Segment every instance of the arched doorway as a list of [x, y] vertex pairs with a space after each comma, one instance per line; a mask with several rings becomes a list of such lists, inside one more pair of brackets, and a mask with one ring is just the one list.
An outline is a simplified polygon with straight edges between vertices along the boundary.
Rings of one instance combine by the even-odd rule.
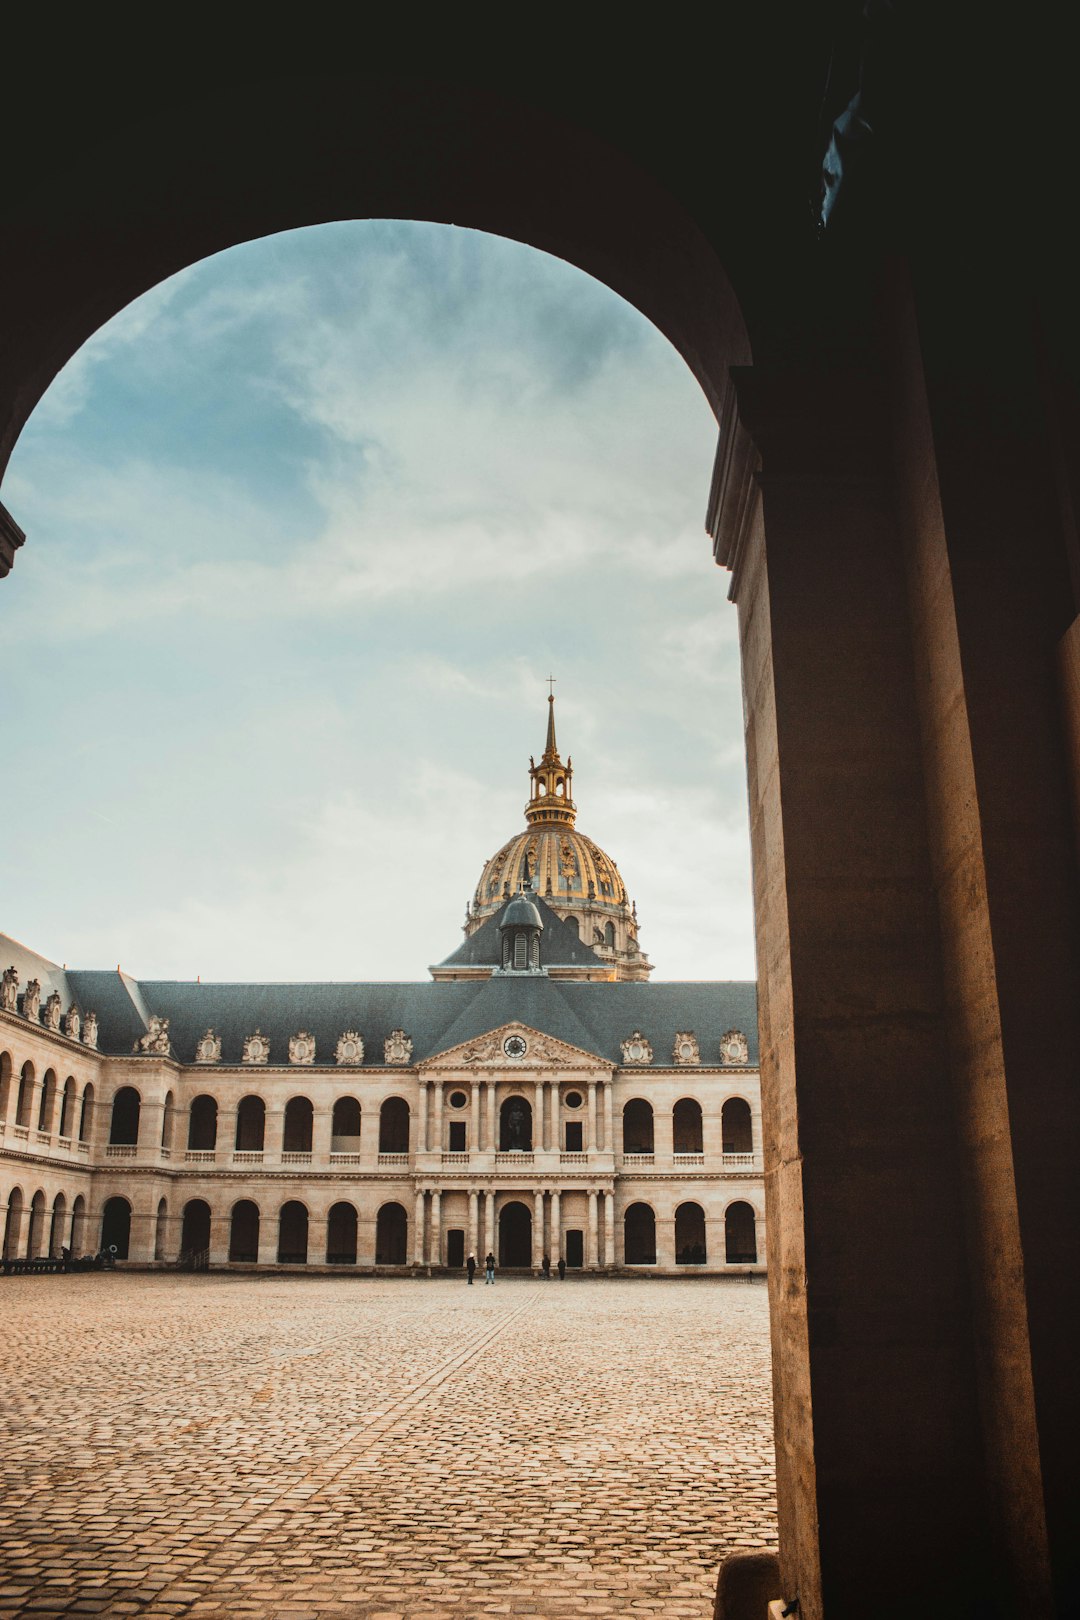
[[260, 1213], [257, 1205], [252, 1200], [240, 1200], [233, 1207], [230, 1219], [230, 1238], [228, 1258], [232, 1262], [256, 1263], [258, 1259], [260, 1222]]
[[532, 1263], [532, 1214], [527, 1205], [517, 1200], [504, 1205], [499, 1213], [499, 1264], [501, 1268], [530, 1268]]
[[326, 1259], [328, 1264], [355, 1265], [357, 1260], [357, 1211], [352, 1204], [343, 1201], [334, 1204], [329, 1211], [327, 1227], [327, 1248]]
[[405, 1209], [400, 1203], [392, 1202], [381, 1206], [378, 1212], [376, 1228], [376, 1265], [400, 1266], [407, 1264], [407, 1218]]
[[192, 1199], [185, 1204], [182, 1216], [181, 1239], [181, 1256], [191, 1256], [201, 1254], [209, 1249], [211, 1232], [211, 1211], [208, 1203], [201, 1199]]
[[47, 1250], [49, 1256], [56, 1258], [60, 1257], [62, 1248], [66, 1246], [65, 1226], [67, 1210], [67, 1203], [64, 1193], [59, 1193], [54, 1197]]
[[79, 1256], [84, 1253], [86, 1245], [86, 1232], [87, 1214], [85, 1197], [80, 1193], [74, 1200], [72, 1211], [71, 1246], [73, 1254]]
[[107, 1252], [115, 1247], [115, 1259], [126, 1260], [129, 1254], [132, 1207], [127, 1199], [121, 1196], [113, 1196], [108, 1199], [103, 1209], [100, 1248]]
[[308, 1212], [306, 1206], [298, 1200], [290, 1200], [282, 1206], [279, 1216], [278, 1264], [306, 1264], [308, 1256]]
[[27, 1257], [33, 1259], [41, 1257], [44, 1250], [47, 1207], [45, 1195], [41, 1189], [34, 1194], [31, 1204], [27, 1240]]
[[650, 1206], [638, 1201], [627, 1208], [624, 1218], [624, 1262], [628, 1265], [656, 1264], [655, 1214]]
[[698, 1203], [691, 1201], [680, 1205], [676, 1211], [675, 1222], [675, 1262], [680, 1265], [694, 1265], [705, 1264], [707, 1260], [706, 1225], [705, 1212]]
[[744, 1201], [737, 1201], [729, 1205], [725, 1213], [725, 1257], [728, 1264], [751, 1264], [757, 1262], [756, 1223], [754, 1208]]
[[500, 1151], [533, 1151], [533, 1127], [532, 1108], [527, 1098], [516, 1094], [504, 1099], [500, 1109]]

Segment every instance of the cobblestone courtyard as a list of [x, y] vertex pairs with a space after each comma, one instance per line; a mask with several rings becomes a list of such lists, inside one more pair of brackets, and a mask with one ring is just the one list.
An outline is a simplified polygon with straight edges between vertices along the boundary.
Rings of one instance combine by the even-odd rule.
[[726, 1281], [619, 1282], [502, 1280], [493, 1289], [460, 1281], [121, 1275], [0, 1278], [4, 1358], [1, 1614], [111, 1614], [432, 1620], [473, 1616], [659, 1615], [671, 1620], [706, 1618], [720, 1558], [735, 1547], [775, 1544], [766, 1287]]

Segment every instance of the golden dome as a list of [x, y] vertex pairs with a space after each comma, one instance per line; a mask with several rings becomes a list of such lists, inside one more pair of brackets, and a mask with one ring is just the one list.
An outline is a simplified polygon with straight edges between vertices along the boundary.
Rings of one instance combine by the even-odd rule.
[[465, 932], [469, 936], [527, 883], [563, 920], [576, 927], [580, 938], [615, 969], [615, 978], [645, 979], [653, 968], [639, 948], [636, 912], [615, 862], [598, 845], [576, 828], [576, 808], [571, 797], [572, 765], [561, 763], [555, 740], [553, 697], [550, 696], [546, 746], [539, 765], [530, 759], [531, 798], [525, 809], [527, 825], [485, 863], [466, 921]]

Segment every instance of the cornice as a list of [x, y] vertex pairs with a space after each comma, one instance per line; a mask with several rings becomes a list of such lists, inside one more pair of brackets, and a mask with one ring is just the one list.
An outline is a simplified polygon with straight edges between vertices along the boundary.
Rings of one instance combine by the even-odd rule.
[[108, 1056], [98, 1047], [93, 1047], [68, 1035], [62, 1030], [55, 1030], [44, 1024], [30, 1020], [18, 1012], [11, 1012], [5, 1009], [0, 1009], [0, 1024], [18, 1028], [23, 1031], [29, 1031], [44, 1038], [51, 1044], [58, 1045], [69, 1051], [75, 1051], [99, 1060]]

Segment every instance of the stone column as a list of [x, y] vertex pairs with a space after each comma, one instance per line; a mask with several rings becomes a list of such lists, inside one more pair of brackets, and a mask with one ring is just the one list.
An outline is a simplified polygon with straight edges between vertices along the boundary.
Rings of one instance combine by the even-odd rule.
[[428, 1127], [429, 1099], [429, 1083], [422, 1077], [419, 1082], [417, 1142], [417, 1151], [423, 1153], [429, 1152]]
[[534, 1195], [534, 1216], [532, 1226], [532, 1265], [534, 1270], [539, 1270], [544, 1250], [544, 1194], [542, 1190], [537, 1190]]
[[552, 1190], [550, 1198], [550, 1231], [549, 1252], [553, 1267], [557, 1266], [558, 1260], [562, 1252], [560, 1200], [560, 1192], [557, 1188]]
[[[235, 1150], [237, 1114], [237, 1103], [233, 1102], [225, 1106], [219, 1107], [217, 1119], [216, 1152], [218, 1163], [228, 1162]], [[150, 1122], [153, 1126], [153, 1135], [148, 1138], [148, 1147], [154, 1156], [158, 1156], [161, 1131], [161, 1108], [156, 1108], [154, 1120]]]
[[308, 1231], [307, 1264], [312, 1265], [326, 1265], [328, 1229], [328, 1217], [326, 1212], [315, 1215], [309, 1211]]
[[549, 1087], [550, 1095], [550, 1146], [553, 1151], [560, 1151], [562, 1146], [560, 1131], [560, 1088], [558, 1080], [552, 1080]]
[[[443, 1265], [441, 1213], [441, 1190], [437, 1188], [431, 1192], [431, 1238], [430, 1245], [431, 1255], [430, 1262], [432, 1266], [437, 1267]], [[441, 1108], [436, 1111], [441, 1114]]]
[[315, 1107], [313, 1115], [312, 1144], [312, 1165], [329, 1166], [332, 1138], [332, 1107]]
[[418, 1266], [423, 1266], [425, 1262], [425, 1191], [418, 1190], [415, 1197], [413, 1243], [414, 1263]]
[[598, 1145], [597, 1122], [597, 1089], [595, 1081], [589, 1080], [587, 1089], [588, 1101], [588, 1140], [586, 1145], [589, 1152], [595, 1152]]
[[468, 1197], [468, 1216], [467, 1251], [477, 1255], [479, 1242], [478, 1223], [478, 1211], [479, 1199], [477, 1191], [470, 1191]]
[[[277, 1263], [279, 1232], [279, 1214], [280, 1204], [286, 1200], [280, 1198], [271, 1205], [269, 1198], [265, 1197], [259, 1201], [260, 1214], [258, 1246], [258, 1262], [260, 1266], [271, 1266]], [[179, 1227], [170, 1214], [168, 1225], [176, 1231], [172, 1241], [173, 1247], [166, 1250], [167, 1258], [175, 1258], [179, 1250]]]
[[604, 1081], [604, 1152], [610, 1154], [614, 1152], [614, 1133], [613, 1098], [614, 1082], [612, 1077]]
[[434, 1141], [431, 1147], [432, 1151], [441, 1154], [443, 1147], [443, 1100], [444, 1084], [442, 1080], [436, 1080], [434, 1087], [434, 1110], [433, 1127]]
[[534, 1151], [545, 1151], [545, 1111], [544, 1107], [545, 1093], [544, 1081], [538, 1078], [535, 1082], [534, 1091]]
[[[211, 1206], [209, 1249], [209, 1264], [216, 1265], [227, 1263], [231, 1233], [231, 1215], [228, 1209], [220, 1210]], [[153, 1217], [147, 1217], [149, 1232], [149, 1257], [152, 1259], [156, 1221]]]
[[613, 1189], [609, 1189], [605, 1196], [605, 1235], [604, 1264], [607, 1269], [612, 1269], [615, 1265], [615, 1195]]
[[483, 1247], [484, 1253], [491, 1252], [497, 1256], [497, 1236], [495, 1218], [495, 1193], [487, 1190], [484, 1195], [485, 1202]]
[[487, 1116], [488, 1120], [486, 1150], [490, 1152], [496, 1151], [498, 1143], [497, 1085], [495, 1080], [492, 1076], [487, 1082]]
[[597, 1192], [591, 1189], [588, 1194], [588, 1252], [586, 1258], [587, 1269], [593, 1270], [597, 1269], [599, 1240], [598, 1213]]
[[45, 1131], [53, 1138], [57, 1135], [63, 1095], [63, 1082], [58, 1074], [53, 1090], [53, 1094], [44, 1125]]
[[474, 1153], [480, 1151], [480, 1132], [481, 1122], [480, 1099], [480, 1083], [477, 1078], [473, 1078], [470, 1089], [471, 1103], [471, 1119], [469, 1147], [470, 1151]]
[[[264, 1136], [264, 1163], [280, 1163], [282, 1151], [284, 1126], [284, 1105], [266, 1106]], [[184, 1121], [179, 1110], [174, 1109], [173, 1124], [173, 1156], [177, 1153], [182, 1125]]]

